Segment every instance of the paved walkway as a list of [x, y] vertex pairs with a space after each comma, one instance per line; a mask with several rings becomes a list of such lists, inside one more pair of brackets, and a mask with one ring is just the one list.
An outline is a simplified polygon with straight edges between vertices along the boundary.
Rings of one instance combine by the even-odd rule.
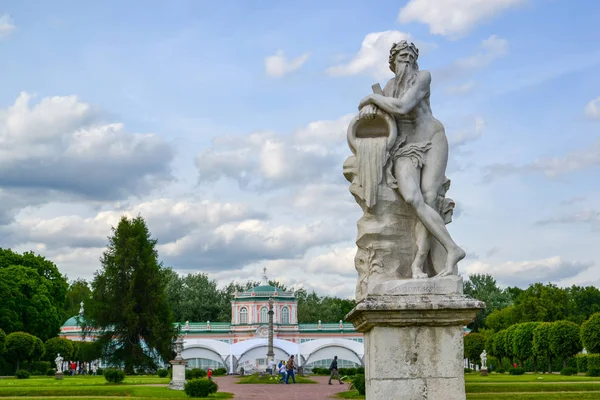
[[332, 382], [332, 386], [327, 384], [329, 376], [311, 376], [310, 379], [317, 381], [317, 384], [236, 384], [238, 379], [230, 376], [214, 378], [219, 386], [219, 391], [234, 393], [234, 400], [252, 400], [256, 399], [265, 400], [320, 400], [329, 399], [335, 394], [340, 392], [349, 390], [349, 384], [340, 385], [337, 381]]

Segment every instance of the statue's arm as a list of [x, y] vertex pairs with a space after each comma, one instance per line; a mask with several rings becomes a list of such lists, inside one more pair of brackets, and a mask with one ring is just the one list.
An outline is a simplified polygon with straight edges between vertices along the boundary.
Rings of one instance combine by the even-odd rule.
[[396, 115], [404, 115], [408, 113], [424, 98], [430, 93], [431, 75], [428, 71], [420, 71], [418, 77], [414, 85], [406, 91], [402, 97], [398, 99], [377, 94], [372, 94], [365, 97], [361, 102], [359, 106], [359, 110], [366, 105], [372, 104], [389, 113]]

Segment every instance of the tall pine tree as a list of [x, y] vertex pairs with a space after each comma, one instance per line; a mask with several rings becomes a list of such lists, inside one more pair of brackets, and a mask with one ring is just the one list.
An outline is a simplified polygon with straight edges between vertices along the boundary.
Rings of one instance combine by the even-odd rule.
[[113, 236], [109, 238], [108, 247], [101, 258], [102, 268], [96, 272], [92, 285], [92, 299], [84, 312], [84, 323], [87, 331], [98, 329], [102, 333], [99, 339], [105, 356], [114, 364], [125, 364], [125, 373], [132, 373], [135, 368], [155, 368], [155, 360], [160, 357], [166, 361], [170, 359], [172, 341], [175, 337], [176, 333], [173, 327], [174, 318], [167, 300], [165, 278], [156, 248], [157, 241], [151, 238], [150, 233], [143, 218], [139, 216], [133, 219], [122, 217], [117, 227], [113, 229]]

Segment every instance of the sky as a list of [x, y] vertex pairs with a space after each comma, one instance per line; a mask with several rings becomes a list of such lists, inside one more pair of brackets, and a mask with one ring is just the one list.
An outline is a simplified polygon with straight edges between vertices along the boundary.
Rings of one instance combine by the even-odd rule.
[[447, 175], [453, 182], [448, 194], [457, 204], [449, 231], [469, 255], [459, 265], [459, 274], [490, 273], [504, 286], [551, 282], [561, 285], [600, 285], [600, 31], [596, 28], [600, 4], [593, 0], [517, 0], [301, 1], [107, 1], [99, 2], [0, 0], [0, 246], [20, 252], [33, 251], [51, 259], [69, 279], [92, 279], [111, 232], [121, 216], [143, 216], [157, 242], [160, 260], [181, 274], [204, 272], [220, 283], [260, 279], [264, 266], [270, 279], [326, 295], [353, 297], [357, 274], [354, 268], [356, 222], [361, 214], [341, 173], [344, 160], [351, 154], [345, 139], [346, 127], [373, 83], [384, 83], [392, 76], [386, 59], [392, 43], [406, 38], [420, 47], [419, 68], [432, 71], [432, 110], [444, 125], [451, 146]]

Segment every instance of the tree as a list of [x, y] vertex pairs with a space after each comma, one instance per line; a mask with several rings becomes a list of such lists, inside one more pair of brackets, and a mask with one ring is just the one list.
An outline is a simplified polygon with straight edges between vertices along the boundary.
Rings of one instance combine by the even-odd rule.
[[[528, 322], [526, 323], [518, 324], [512, 336], [513, 344], [513, 352], [520, 362], [521, 367], [525, 365], [525, 361], [533, 356], [533, 332], [540, 324], [536, 322]], [[537, 373], [537, 357], [534, 357], [534, 369]]]
[[566, 290], [553, 284], [544, 285], [540, 283], [536, 283], [531, 285], [516, 298], [514, 304], [514, 323], [537, 321], [542, 322], [551, 322], [566, 319], [569, 312], [569, 296]]
[[62, 320], [62, 303], [60, 307], [55, 306], [51, 293], [53, 285], [47, 279], [40, 275], [36, 269], [19, 265], [14, 265], [7, 267], [0, 268], [0, 328], [9, 333], [18, 331], [22, 331], [34, 334], [45, 340], [55, 336], [59, 333]]
[[6, 342], [6, 351], [5, 355], [7, 359], [16, 362], [16, 370], [20, 369], [20, 362], [23, 360], [27, 360], [31, 358], [36, 346], [35, 336], [25, 332], [14, 332], [7, 335]]
[[479, 364], [480, 360], [480, 356], [484, 349], [486, 344], [486, 340], [485, 336], [479, 333], [470, 333], [464, 337], [464, 356], [470, 360], [473, 364]]
[[596, 354], [600, 353], [600, 313], [595, 313], [586, 321], [582, 324], [581, 329], [581, 339], [583, 347], [587, 350], [587, 352]]
[[66, 296], [66, 301], [64, 307], [63, 321], [78, 314], [80, 309], [81, 302], [88, 303], [91, 298], [91, 290], [87, 281], [83, 279], [78, 279], [71, 282], [68, 289]]
[[33, 348], [28, 358], [26, 359], [29, 361], [29, 365], [31, 365], [31, 362], [41, 360], [44, 356], [46, 351], [45, 346], [41, 339], [35, 336], [34, 337], [34, 343]]
[[580, 324], [587, 320], [591, 315], [600, 311], [600, 290], [593, 286], [581, 287], [575, 285], [567, 289], [568, 297], [569, 295], [568, 314], [568, 320]]
[[510, 358], [511, 364], [514, 362], [514, 358], [516, 355], [514, 349], [514, 339], [515, 335], [518, 325], [512, 325], [506, 329], [505, 340], [504, 344], [506, 356]]
[[464, 284], [464, 293], [478, 300], [485, 302], [486, 308], [478, 313], [472, 323], [467, 326], [475, 332], [485, 327], [486, 317], [494, 311], [498, 309], [503, 309], [512, 303], [511, 294], [503, 290], [498, 287], [495, 279], [490, 274], [472, 274]]
[[497, 309], [492, 312], [486, 317], [485, 324], [487, 327], [497, 332], [506, 329], [510, 326], [516, 323], [514, 313], [514, 308], [512, 305], [502, 309]]
[[200, 273], [189, 274], [182, 279], [182, 284], [181, 301], [178, 312], [181, 321], [216, 321], [220, 312], [218, 301], [219, 294], [217, 288], [217, 284], [215, 280], [211, 280], [206, 274]]
[[96, 272], [92, 285], [92, 300], [86, 310], [84, 322], [84, 332], [89, 333], [93, 328], [103, 332], [98, 340], [109, 360], [114, 363], [124, 363], [126, 373], [133, 373], [134, 367], [155, 368], [155, 359], [162, 357], [164, 361], [170, 359], [172, 343], [176, 335], [173, 325], [174, 321], [172, 312], [167, 301], [165, 275], [159, 262], [156, 247], [157, 241], [152, 238], [143, 218], [139, 216], [132, 219], [122, 217], [117, 227], [112, 229], [113, 234], [101, 259], [102, 269]]
[[73, 355], [74, 349], [72, 341], [64, 338], [56, 337], [46, 341], [45, 345], [46, 351], [45, 357], [47, 361], [53, 362], [58, 354], [62, 356], [64, 360], [69, 360], [73, 359]]
[[0, 357], [6, 350], [6, 334], [1, 328], [0, 331]]
[[40, 277], [44, 278], [48, 284], [49, 292], [49, 297], [52, 304], [57, 310], [61, 310], [64, 306], [66, 293], [68, 288], [66, 277], [61, 274], [56, 266], [53, 262], [31, 252], [26, 252], [22, 254], [15, 253], [9, 249], [4, 249], [0, 248], [0, 270], [6, 268], [13, 266], [21, 266], [35, 269]]
[[501, 363], [503, 358], [508, 357], [505, 350], [506, 334], [506, 330], [502, 330], [493, 335], [493, 339], [491, 342], [492, 346], [489, 350], [492, 356], [497, 357]]
[[540, 323], [533, 331], [533, 339], [532, 354], [539, 359], [540, 358], [544, 358], [548, 360], [548, 371], [552, 374], [552, 362], [553, 354], [550, 348], [550, 333], [551, 323]]
[[578, 325], [569, 321], [557, 321], [551, 324], [549, 332], [549, 339], [550, 349], [555, 356], [563, 360], [563, 368], [567, 368], [567, 358], [572, 357], [582, 350], [582, 346], [580, 336], [580, 329]]

